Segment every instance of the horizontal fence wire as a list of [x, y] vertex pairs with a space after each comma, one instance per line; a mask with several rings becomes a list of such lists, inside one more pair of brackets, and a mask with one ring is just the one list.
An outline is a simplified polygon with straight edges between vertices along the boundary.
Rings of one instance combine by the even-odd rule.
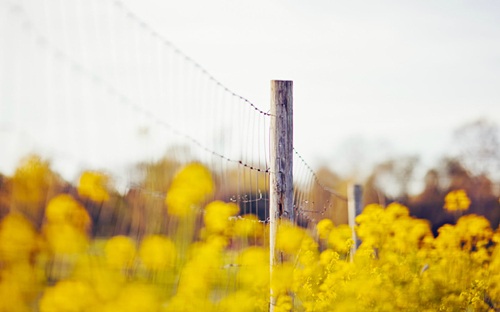
[[[271, 180], [269, 127], [274, 116], [232, 91], [153, 28], [120, 0], [0, 0], [0, 69], [0, 120], [0, 147], [10, 153], [0, 153], [0, 195], [5, 194], [4, 180], [14, 181], [17, 173], [30, 173], [37, 163], [47, 177], [32, 182], [42, 185], [40, 199], [29, 203], [12, 196], [6, 206], [3, 196], [0, 202], [0, 219], [12, 211], [21, 212], [43, 236], [48, 225], [47, 208], [50, 202], [60, 195], [81, 205], [89, 220], [81, 234], [90, 243], [81, 254], [97, 263], [105, 257], [104, 244], [117, 235], [125, 235], [142, 247], [146, 238], [158, 235], [171, 240], [177, 254], [173, 270], [147, 271], [143, 256], [136, 257], [133, 267], [124, 271], [128, 283], [140, 276], [140, 282], [160, 287], [168, 297], [168, 304], [174, 301], [181, 284], [191, 277], [182, 270], [192, 268], [189, 258], [217, 255], [216, 265], [209, 261], [206, 268], [226, 271], [211, 282], [210, 301], [216, 311], [222, 299], [239, 293], [243, 288], [238, 277], [242, 255], [247, 251], [270, 251], [270, 184]], [[328, 218], [336, 224], [347, 224], [347, 197], [330, 181], [321, 179], [294, 147], [293, 152], [293, 219], [320, 243], [315, 226], [321, 219]], [[47, 272], [47, 285], [52, 286], [71, 277], [72, 257], [62, 257], [56, 252], [53, 259], [39, 267]], [[81, 178], [89, 173], [99, 175], [105, 182], [106, 200], [94, 200], [80, 194]], [[219, 209], [214, 227], [209, 230], [210, 204]], [[175, 211], [172, 199], [177, 188], [180, 211]], [[270, 276], [266, 265], [263, 276]]]
[[202, 73], [206, 75], [218, 85], [233, 96], [243, 100], [260, 113], [266, 116], [271, 116], [271, 114], [263, 111], [258, 108], [251, 102], [247, 99], [233, 92], [226, 86], [219, 81], [213, 76], [204, 68], [198, 63], [183, 52], [179, 49], [170, 41], [164, 37], [154, 30], [152, 26], [151, 26], [141, 19], [136, 15], [121, 1], [115, 0], [114, 2], [116, 6], [126, 11], [128, 16], [133, 19], [137, 21], [142, 27], [146, 29], [150, 32], [152, 36], [160, 38], [165, 44], [171, 46], [175, 52], [180, 54], [184, 56], [185, 60], [190, 62], [196, 67], [200, 69]]
[[[269, 211], [269, 158], [268, 117], [275, 117], [258, 108], [247, 99], [233, 92], [139, 17], [120, 1], [68, 1], [46, 0], [40, 1], [3, 1], [6, 25], [18, 27], [9, 35], [6, 27], [2, 34], [12, 51], [23, 51], [20, 55], [11, 55], [13, 60], [13, 75], [3, 74], [3, 81], [14, 80], [14, 91], [10, 99], [14, 113], [8, 111], [15, 125], [2, 125], [3, 133], [14, 133], [13, 137], [28, 137], [30, 142], [44, 141], [45, 154], [51, 156], [58, 170], [74, 166], [62, 174], [74, 181], [84, 168], [105, 169], [124, 192], [134, 189], [158, 197], [166, 196], [166, 187], [138, 181], [131, 176], [146, 176], [145, 172], [132, 174], [116, 169], [118, 163], [123, 167], [139, 161], [149, 165], [163, 161], [170, 161], [175, 169], [169, 168], [166, 180], [171, 181], [177, 169], [190, 162], [200, 162], [207, 166], [218, 179], [218, 194], [213, 197], [237, 203], [241, 206], [242, 214], [251, 213], [258, 215], [261, 220], [267, 220]], [[323, 184], [301, 155], [294, 149], [294, 210], [297, 221], [315, 222], [324, 217], [343, 219], [330, 211], [344, 209], [345, 196]], [[18, 77], [33, 75], [31, 86]], [[34, 107], [35, 103], [43, 103], [44, 112]], [[99, 161], [102, 155], [114, 155], [103, 161]], [[35, 118], [41, 119], [45, 124], [33, 122]], [[159, 185], [169, 185], [161, 180]], [[15, 146], [19, 152], [23, 147]]]

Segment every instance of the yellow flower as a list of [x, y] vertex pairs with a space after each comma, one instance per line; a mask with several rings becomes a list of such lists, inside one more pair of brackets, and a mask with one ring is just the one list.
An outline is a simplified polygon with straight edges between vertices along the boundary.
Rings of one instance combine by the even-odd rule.
[[281, 294], [285, 294], [288, 290], [292, 288], [294, 267], [289, 263], [283, 263], [283, 264], [272, 268], [271, 277], [271, 288], [273, 292], [273, 296], [277, 296]]
[[108, 263], [110, 267], [119, 269], [125, 267], [130, 267], [135, 259], [136, 251], [135, 247], [130, 238], [123, 236], [114, 236], [107, 242], [105, 247], [105, 251], [107, 258]]
[[244, 291], [238, 291], [231, 294], [222, 299], [218, 307], [218, 311], [229, 312], [252, 312], [256, 311], [256, 300], [255, 296], [250, 293], [252, 292]]
[[125, 287], [120, 293], [116, 301], [117, 311], [126, 312], [142, 312], [159, 311], [161, 304], [159, 295], [156, 289], [150, 286], [141, 284], [132, 284]]
[[0, 282], [0, 311], [11, 312], [28, 312], [32, 311], [27, 304], [27, 301], [23, 297], [18, 288], [13, 286], [10, 282], [2, 280]]
[[348, 225], [342, 224], [332, 230], [328, 238], [328, 244], [336, 251], [340, 253], [345, 253], [349, 252], [352, 245], [353, 244], [352, 239], [352, 230]]
[[[35, 299], [42, 287], [42, 283], [44, 280], [44, 273], [42, 268], [33, 267], [28, 261], [15, 263], [8, 266], [1, 271], [0, 272], [0, 280], [18, 293], [25, 302], [28, 302]], [[0, 311], [4, 311], [1, 308]]]
[[445, 202], [444, 209], [448, 210], [449, 211], [464, 210], [468, 210], [469, 207], [471, 202], [466, 193], [465, 190], [461, 189], [460, 190], [452, 191], [447, 194], [445, 198]]
[[236, 215], [239, 211], [239, 207], [233, 203], [225, 203], [221, 201], [214, 201], [205, 206], [205, 212], [204, 219], [207, 230], [213, 233], [220, 233], [229, 228], [230, 222], [229, 217]]
[[105, 188], [108, 180], [107, 176], [99, 172], [93, 172], [87, 171], [82, 174], [78, 188], [79, 195], [83, 197], [87, 197], [96, 202], [101, 202], [108, 201], [109, 197], [108, 193]]
[[320, 264], [326, 267], [330, 265], [333, 261], [335, 261], [339, 259], [339, 254], [331, 249], [326, 249], [320, 254], [320, 258], [319, 260]]
[[238, 280], [242, 285], [244, 289], [251, 289], [259, 291], [266, 288], [269, 290], [270, 271], [269, 264], [269, 250], [266, 250], [260, 247], [251, 247], [247, 249], [239, 256], [238, 261], [240, 268], [238, 275]]
[[488, 220], [483, 217], [472, 214], [461, 217], [457, 222], [456, 227], [456, 234], [463, 244], [465, 243], [463, 247], [469, 249], [476, 245], [480, 247], [487, 245], [493, 236], [493, 231]]
[[38, 243], [38, 237], [31, 223], [21, 214], [12, 213], [3, 218], [0, 224], [0, 259], [10, 263], [15, 263], [29, 260], [30, 257], [37, 247]]
[[86, 282], [94, 291], [97, 297], [103, 302], [115, 299], [125, 283], [125, 276], [114, 270], [109, 270], [104, 259], [94, 256], [84, 255], [79, 258], [75, 266], [72, 276], [73, 279], [82, 282]]
[[88, 239], [84, 232], [81, 231], [69, 224], [63, 223], [51, 224], [49, 223], [44, 230], [46, 239], [52, 251], [56, 253], [70, 254], [83, 253], [86, 249], [89, 243]]
[[243, 216], [237, 220], [234, 226], [234, 233], [236, 236], [247, 237], [261, 237], [263, 233], [264, 227], [259, 221], [258, 217], [252, 214], [248, 214]]
[[297, 253], [300, 249], [302, 241], [306, 233], [300, 228], [287, 223], [279, 225], [277, 232], [276, 239], [276, 248], [281, 250], [287, 253]]
[[322, 219], [316, 226], [316, 228], [318, 232], [320, 240], [321, 239], [326, 239], [328, 236], [330, 232], [335, 226], [332, 221], [333, 220], [327, 219]]
[[210, 173], [205, 167], [200, 164], [190, 164], [181, 169], [172, 182], [166, 198], [165, 203], [168, 207], [169, 214], [180, 216], [185, 216], [192, 210], [192, 206], [198, 205], [205, 197], [213, 192], [214, 186]]
[[262, 265], [268, 266], [269, 262], [269, 251], [260, 247], [253, 246], [248, 248], [240, 255], [238, 259], [238, 263], [243, 267], [252, 267]]
[[398, 203], [390, 203], [386, 208], [384, 212], [385, 218], [389, 219], [391, 221], [402, 217], [406, 217], [409, 216], [409, 212], [408, 208]]
[[45, 199], [45, 194], [50, 184], [50, 180], [52, 177], [48, 162], [43, 162], [39, 156], [32, 155], [22, 159], [19, 166], [16, 170], [13, 177], [13, 199], [17, 201], [28, 203], [37, 203]]
[[153, 235], [149, 236], [142, 240], [141, 245], [139, 251], [139, 255], [142, 261], [147, 268], [151, 270], [159, 270], [174, 265], [176, 257], [176, 249], [174, 243], [169, 239], [165, 236], [161, 235]]
[[94, 291], [87, 283], [78, 281], [68, 280], [58, 282], [55, 286], [46, 289], [39, 303], [40, 312], [68, 312], [90, 311], [92, 307], [96, 304], [96, 297]]
[[68, 224], [72, 226], [81, 231], [83, 231], [88, 228], [91, 222], [88, 213], [71, 195], [66, 194], [62, 194], [51, 199], [46, 208], [45, 215], [47, 219], [50, 224]]
[[292, 311], [293, 307], [292, 299], [290, 296], [286, 295], [281, 295], [277, 298], [276, 305], [274, 311], [277, 312], [285, 312]]

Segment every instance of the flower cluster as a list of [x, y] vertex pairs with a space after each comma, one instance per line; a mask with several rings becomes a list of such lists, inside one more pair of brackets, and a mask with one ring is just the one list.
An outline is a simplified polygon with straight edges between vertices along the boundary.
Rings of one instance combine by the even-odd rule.
[[[210, 172], [200, 164], [190, 164], [178, 171], [163, 202], [169, 220], [167, 231], [154, 230], [142, 235], [94, 237], [90, 234], [91, 220], [86, 204], [93, 205], [111, 201], [104, 175], [94, 172], [83, 173], [77, 190], [78, 194], [52, 194], [43, 211], [43, 224], [38, 227], [21, 212], [12, 211], [0, 220], [0, 311], [80, 312], [87, 311], [154, 311], [158, 312], [183, 311], [268, 311], [271, 305], [274, 311], [433, 311], [500, 311], [500, 230], [494, 231], [486, 218], [475, 215], [464, 215], [453, 225], [448, 223], [440, 228], [436, 237], [431, 233], [429, 222], [411, 217], [407, 208], [394, 202], [386, 207], [374, 204], [365, 207], [363, 213], [356, 218], [357, 226], [353, 229], [346, 225], [336, 225], [329, 219], [322, 219], [314, 229], [305, 229], [283, 220], [272, 228], [253, 214], [240, 216], [240, 208], [234, 203], [206, 199], [216, 190]], [[465, 193], [457, 191], [447, 199], [448, 209], [468, 207]], [[272, 255], [268, 243], [271, 233], [276, 233], [276, 253]], [[356, 251], [352, 230], [362, 242]], [[40, 171], [40, 163], [35, 161], [30, 165]], [[37, 170], [34, 175], [40, 185]]]

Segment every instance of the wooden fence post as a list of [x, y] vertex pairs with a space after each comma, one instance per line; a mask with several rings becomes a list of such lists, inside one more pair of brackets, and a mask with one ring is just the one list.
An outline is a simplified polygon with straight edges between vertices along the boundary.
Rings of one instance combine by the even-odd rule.
[[348, 189], [348, 219], [349, 225], [353, 231], [352, 239], [354, 240], [355, 244], [351, 250], [351, 259], [354, 254], [360, 243], [360, 240], [358, 239], [354, 230], [355, 222], [356, 217], [361, 214], [363, 208], [362, 205], [362, 189], [360, 185], [356, 184], [349, 184]]
[[[278, 264], [278, 256], [276, 250], [276, 236], [278, 223], [283, 217], [294, 223], [293, 202], [293, 94], [293, 81], [287, 81], [273, 80], [271, 83], [271, 111], [270, 134], [270, 150], [271, 154], [270, 167], [270, 237], [270, 273], [272, 277], [273, 267]], [[276, 299], [271, 290], [270, 307], [270, 311], [274, 311], [274, 307], [276, 303]]]

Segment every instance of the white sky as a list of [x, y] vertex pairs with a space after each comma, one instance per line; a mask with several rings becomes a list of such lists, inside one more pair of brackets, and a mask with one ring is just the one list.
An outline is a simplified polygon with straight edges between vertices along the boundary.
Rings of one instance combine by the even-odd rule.
[[[247, 98], [266, 112], [269, 106], [269, 81], [273, 79], [294, 80], [294, 145], [315, 168], [325, 164], [338, 171], [345, 172], [354, 159], [367, 169], [372, 162], [388, 156], [412, 154], [421, 154], [425, 166], [433, 166], [437, 158], [451, 150], [451, 131], [463, 124], [484, 116], [500, 124], [500, 2], [494, 1], [265, 1], [194, 0], [174, 1], [148, 0], [123, 0], [125, 4], [142, 20], [200, 64], [231, 90]], [[9, 118], [0, 116], [3, 127], [10, 122]], [[35, 2], [27, 0], [21, 2], [28, 5]]]
[[[500, 123], [500, 2], [492, 1], [233, 1], [226, 0], [210, 1], [188, 0], [184, 1], [126, 0], [127, 4], [140, 16], [234, 91], [248, 98], [261, 107], [267, 107], [269, 95], [269, 79], [294, 80], [294, 145], [316, 166], [323, 162], [334, 168], [339, 167], [332, 161], [344, 162], [341, 149], [352, 138], [363, 138], [373, 154], [382, 155], [417, 153], [430, 165], [449, 148], [451, 133], [456, 127], [483, 116]], [[377, 144], [381, 141], [385, 142], [384, 147]]]

